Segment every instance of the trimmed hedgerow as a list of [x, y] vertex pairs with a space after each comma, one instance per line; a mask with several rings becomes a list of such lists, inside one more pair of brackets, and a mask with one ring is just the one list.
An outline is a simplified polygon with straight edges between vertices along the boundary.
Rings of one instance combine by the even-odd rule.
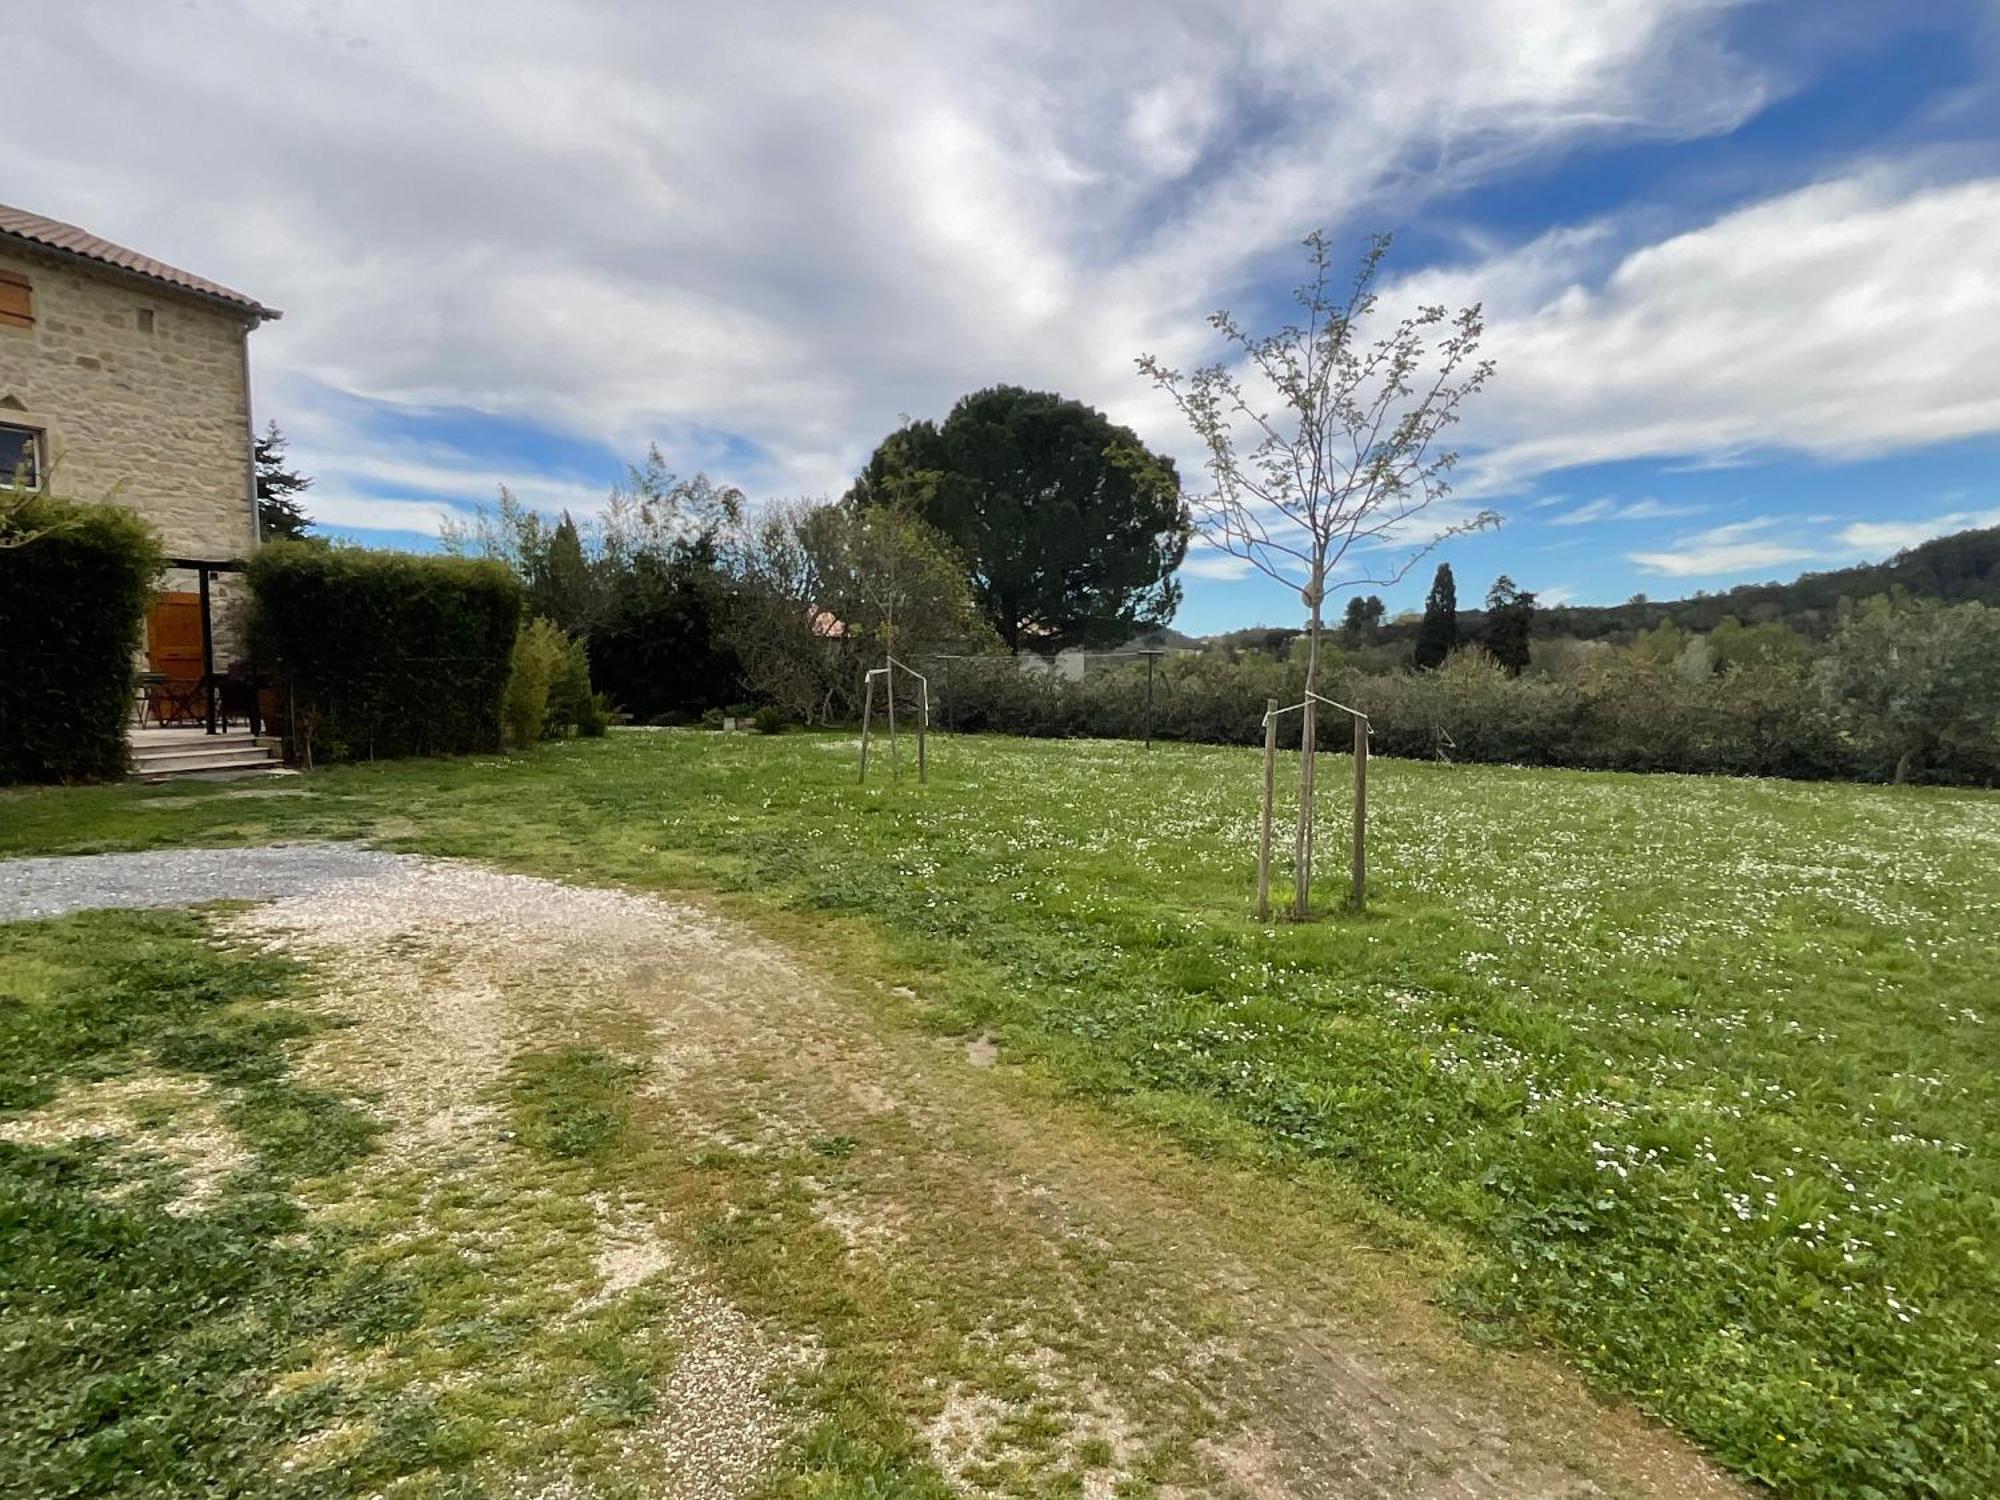
[[276, 662], [289, 755], [307, 762], [493, 751], [501, 744], [502, 699], [523, 603], [520, 586], [504, 566], [492, 561], [337, 548], [314, 542], [279, 541], [264, 547], [250, 563], [251, 627], [260, 660]]
[[155, 534], [130, 510], [102, 504], [72, 503], [14, 492], [0, 522], [0, 782], [64, 782], [121, 778], [128, 770], [127, 729], [146, 612], [163, 559]]

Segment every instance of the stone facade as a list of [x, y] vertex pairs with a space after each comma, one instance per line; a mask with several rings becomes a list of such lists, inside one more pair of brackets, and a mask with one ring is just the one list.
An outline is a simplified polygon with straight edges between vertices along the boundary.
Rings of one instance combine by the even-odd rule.
[[119, 272], [0, 245], [0, 270], [29, 280], [33, 307], [32, 326], [0, 325], [0, 422], [43, 429], [43, 463], [54, 463], [50, 491], [75, 500], [116, 502], [136, 511], [157, 529], [168, 555], [217, 560], [244, 559], [256, 544], [246, 335], [255, 315]]

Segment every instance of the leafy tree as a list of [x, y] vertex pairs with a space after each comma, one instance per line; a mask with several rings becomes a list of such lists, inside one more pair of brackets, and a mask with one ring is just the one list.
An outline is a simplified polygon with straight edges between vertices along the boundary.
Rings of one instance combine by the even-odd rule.
[[1148, 354], [1138, 368], [1173, 399], [1206, 448], [1213, 491], [1195, 503], [1195, 526], [1209, 542], [1297, 590], [1309, 613], [1299, 815], [1295, 841], [1294, 914], [1302, 918], [1308, 910], [1313, 826], [1316, 714], [1324, 604], [1330, 588], [1397, 581], [1444, 537], [1498, 521], [1492, 513], [1430, 529], [1422, 515], [1445, 496], [1457, 453], [1438, 444], [1464, 404], [1490, 377], [1492, 364], [1476, 357], [1484, 322], [1477, 304], [1451, 315], [1443, 305], [1424, 306], [1392, 322], [1379, 318], [1373, 283], [1391, 243], [1387, 235], [1374, 236], [1347, 290], [1336, 289], [1329, 240], [1319, 232], [1307, 238], [1308, 276], [1294, 296], [1303, 317], [1261, 337], [1248, 334], [1227, 311], [1209, 319], [1231, 356], [1185, 376]]
[[1510, 576], [1503, 574], [1494, 582], [1485, 600], [1486, 620], [1486, 648], [1493, 658], [1510, 676], [1518, 676], [1529, 666], [1531, 629], [1535, 607], [1535, 594], [1517, 588]]
[[1808, 651], [1805, 640], [1783, 623], [1773, 620], [1746, 627], [1733, 615], [1725, 617], [1709, 634], [1708, 639], [1717, 670], [1754, 666], [1798, 667], [1807, 661]]
[[287, 466], [288, 441], [273, 419], [253, 446], [259, 537], [265, 540], [304, 537], [313, 525], [299, 498], [315, 481]]
[[842, 639], [845, 627], [838, 617], [820, 606], [821, 591], [815, 553], [803, 540], [818, 506], [800, 501], [769, 506], [744, 536], [738, 550], [739, 595], [732, 623], [734, 645], [752, 695], [810, 725], [816, 717], [829, 721], [847, 697], [850, 673]]
[[580, 531], [567, 509], [555, 527], [546, 531], [547, 542], [529, 566], [526, 579], [530, 612], [551, 621], [566, 634], [586, 633], [601, 609], [601, 578], [585, 552]]
[[1000, 385], [962, 398], [942, 423], [912, 422], [883, 440], [848, 495], [862, 505], [900, 504], [950, 539], [963, 558], [976, 602], [1009, 650], [1055, 651], [1069, 646], [1114, 644], [1170, 620], [1182, 596], [1173, 575], [1185, 555], [1189, 530], [1173, 461], [1146, 449], [1135, 434], [1085, 404], [1053, 394]]
[[1449, 564], [1439, 564], [1428, 594], [1414, 649], [1415, 665], [1422, 670], [1434, 670], [1443, 665], [1459, 644], [1455, 581]]
[[863, 505], [852, 503], [776, 507], [756, 529], [742, 551], [743, 597], [734, 635], [752, 689], [810, 722], [815, 712], [830, 718], [836, 702], [852, 704], [863, 672], [891, 651], [902, 657], [923, 647], [946, 646], [961, 650], [996, 649], [998, 642], [973, 600], [962, 560], [947, 539], [900, 504]]
[[1913, 769], [1928, 760], [1947, 759], [1956, 765], [2000, 769], [2000, 609], [1973, 603], [1950, 605], [1880, 596], [1849, 616], [1838, 632], [1823, 668], [1827, 691], [1845, 707], [1855, 736], [1893, 760], [1893, 780], [1904, 783]]
[[586, 530], [566, 512], [553, 526], [502, 486], [495, 509], [443, 530], [445, 549], [503, 560], [527, 588], [532, 610], [584, 637], [592, 675], [611, 700], [641, 717], [656, 719], [733, 703], [742, 694], [742, 670], [731, 641], [731, 621], [739, 591], [731, 567], [743, 520], [743, 494], [700, 473], [685, 481], [672, 473], [654, 446], [609, 494], [603, 516]]
[[1341, 629], [1344, 643], [1353, 648], [1369, 643], [1374, 639], [1386, 612], [1384, 601], [1377, 595], [1362, 596], [1356, 595], [1349, 598]]
[[504, 483], [499, 487], [493, 511], [478, 511], [468, 521], [447, 515], [440, 528], [440, 540], [443, 550], [453, 555], [482, 557], [504, 562], [525, 585], [545, 561], [552, 530], [540, 515], [522, 503]]
[[743, 521], [744, 496], [700, 473], [684, 481], [670, 472], [656, 446], [641, 464], [632, 466], [607, 501], [600, 543], [605, 582], [601, 613], [586, 642], [592, 677], [613, 701], [641, 718], [657, 718], [725, 706], [738, 700], [744, 691], [742, 663], [735, 649], [732, 626], [739, 588], [726, 563]]

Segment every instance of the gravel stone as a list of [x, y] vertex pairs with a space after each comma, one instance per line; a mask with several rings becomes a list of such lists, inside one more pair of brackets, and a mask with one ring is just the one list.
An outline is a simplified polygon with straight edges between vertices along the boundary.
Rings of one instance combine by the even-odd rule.
[[0, 921], [30, 920], [101, 908], [172, 908], [219, 900], [262, 900], [315, 894], [347, 882], [373, 880], [422, 866], [425, 860], [339, 843], [296, 843], [242, 848], [164, 850], [136, 853], [29, 858], [0, 861]]

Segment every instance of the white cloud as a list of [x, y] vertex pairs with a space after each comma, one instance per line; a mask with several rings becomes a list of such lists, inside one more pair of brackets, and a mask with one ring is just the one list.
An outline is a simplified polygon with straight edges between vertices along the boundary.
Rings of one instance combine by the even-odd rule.
[[1950, 512], [1919, 521], [1859, 522], [1848, 525], [1838, 535], [1846, 546], [1873, 556], [1885, 557], [1918, 545], [1927, 540], [1965, 530], [2000, 526], [2000, 508]]
[[1558, 526], [1576, 526], [1605, 521], [1625, 521], [1674, 518], [1698, 514], [1705, 506], [1672, 504], [1650, 497], [1628, 502], [1621, 502], [1611, 497], [1599, 497], [1560, 516], [1550, 518], [1547, 524]]
[[1762, 517], [1711, 529], [1675, 540], [1667, 549], [1630, 551], [1625, 556], [1644, 571], [1679, 578], [1718, 577], [1739, 575], [1825, 557], [1819, 548], [1771, 534], [1773, 529], [1787, 522], [1781, 517]]
[[[1729, 128], [1766, 100], [1768, 84], [1725, 48], [1720, 0], [1350, 0], [1346, 3], [1022, 4], [941, 12], [920, 0], [833, 7], [791, 0], [745, 8], [576, 4], [562, 8], [359, 0], [135, 6], [114, 0], [9, 6], [0, 27], [11, 68], [8, 196], [254, 293], [288, 312], [255, 340], [260, 388], [284, 377], [393, 403], [512, 414], [633, 451], [654, 435], [683, 468], [715, 456], [726, 477], [764, 493], [832, 492], [901, 414], [938, 415], [964, 391], [1002, 379], [1055, 386], [1103, 405], [1163, 445], [1183, 438], [1131, 371], [1135, 353], [1192, 358], [1207, 308], [1252, 294], [1316, 224], [1349, 233], [1507, 164], [1591, 138], [1680, 138]], [[301, 413], [261, 400], [260, 409], [294, 426]]]
[[1181, 573], [1195, 578], [1223, 581], [1234, 581], [1246, 578], [1258, 571], [1247, 559], [1223, 552], [1205, 548], [1192, 548], [1182, 566]]
[[1410, 279], [1401, 295], [1485, 301], [1498, 377], [1473, 414], [1467, 433], [1484, 444], [1470, 489], [1500, 490], [1563, 466], [1645, 456], [1693, 456], [1711, 468], [1738, 463], [1750, 449], [1785, 449], [1838, 460], [2000, 430], [2000, 276], [2000, 177], [1933, 182], [1915, 162], [1872, 166], [1738, 209], [1698, 228], [1604, 259], [1613, 226], [1597, 238], [1564, 232], [1478, 266]]
[[366, 530], [388, 530], [410, 532], [426, 536], [437, 536], [445, 519], [468, 522], [475, 513], [467, 508], [434, 501], [426, 502], [365, 496], [339, 489], [322, 490], [317, 484], [307, 497], [307, 507], [315, 523], [331, 531]]

